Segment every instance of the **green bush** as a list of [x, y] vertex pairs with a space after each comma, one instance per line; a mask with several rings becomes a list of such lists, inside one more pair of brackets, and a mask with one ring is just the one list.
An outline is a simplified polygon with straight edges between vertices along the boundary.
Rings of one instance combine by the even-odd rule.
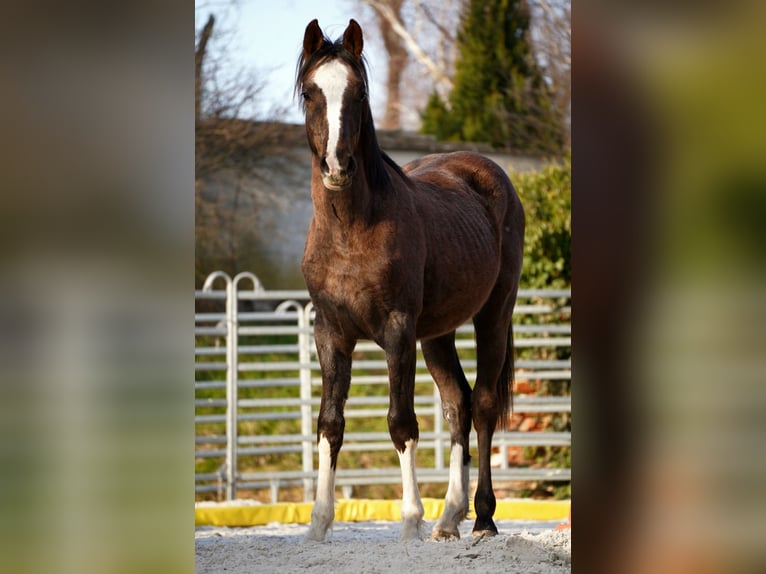
[[[571, 288], [571, 156], [567, 155], [561, 163], [548, 166], [536, 172], [510, 175], [520, 196], [526, 215], [525, 244], [521, 283], [521, 288]], [[565, 468], [571, 466], [571, 447], [525, 447], [524, 452], [525, 463], [533, 467]], [[541, 481], [530, 485], [515, 495], [522, 496], [564, 498], [571, 498], [571, 482]], [[570, 395], [571, 381], [537, 381], [535, 394], [545, 396]], [[571, 431], [571, 415], [566, 412], [545, 417], [539, 430], [554, 431]], [[570, 359], [571, 348], [557, 348], [554, 353], [541, 355], [540, 349], [520, 350], [519, 357], [526, 359]], [[554, 322], [557, 318], [549, 317], [543, 322]], [[562, 301], [562, 305], [568, 305], [567, 301]], [[537, 321], [544, 319], [538, 316]]]
[[571, 286], [571, 158], [568, 154], [560, 165], [550, 165], [537, 172], [512, 174], [511, 177], [523, 204], [526, 216], [525, 244], [521, 283], [521, 288], [567, 288]]

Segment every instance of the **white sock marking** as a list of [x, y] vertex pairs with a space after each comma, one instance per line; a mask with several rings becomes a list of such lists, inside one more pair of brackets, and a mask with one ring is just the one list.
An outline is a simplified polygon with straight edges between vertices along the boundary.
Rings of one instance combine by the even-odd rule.
[[452, 446], [450, 454], [450, 470], [448, 487], [445, 499], [445, 503], [448, 507], [456, 509], [464, 507], [467, 500], [468, 475], [468, 465], [463, 465], [463, 447], [457, 443]]
[[410, 539], [418, 537], [420, 525], [424, 513], [424, 509], [420, 498], [416, 475], [416, 460], [417, 440], [411, 439], [405, 442], [405, 452], [398, 452], [402, 474], [402, 482], [403, 490], [401, 511], [403, 520], [402, 539]]
[[319, 463], [316, 497], [312, 513], [311, 524], [305, 539], [320, 541], [328, 540], [331, 534], [331, 528], [334, 517], [334, 492], [335, 472], [331, 466], [331, 451], [329, 442], [325, 435], [321, 435], [318, 445]]
[[340, 135], [342, 106], [344, 93], [348, 83], [348, 78], [350, 71], [346, 64], [338, 60], [332, 60], [322, 65], [314, 72], [313, 80], [323, 93], [326, 101], [326, 105], [328, 129], [328, 136], [326, 156], [326, 160], [332, 174], [336, 173], [341, 169], [337, 157], [337, 147]]
[[445, 496], [445, 506], [442, 514], [434, 527], [434, 535], [440, 538], [444, 536], [459, 536], [458, 528], [460, 523], [465, 517], [468, 506], [469, 464], [463, 464], [463, 446], [453, 443], [450, 454], [450, 472], [447, 492]]

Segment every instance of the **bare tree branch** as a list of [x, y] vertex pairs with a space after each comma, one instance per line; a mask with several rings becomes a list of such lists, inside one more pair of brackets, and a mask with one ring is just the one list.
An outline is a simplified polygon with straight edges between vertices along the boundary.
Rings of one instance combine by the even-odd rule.
[[417, 4], [420, 9], [427, 19], [440, 33], [445, 40], [451, 43], [455, 43], [457, 41], [454, 32], [445, 28], [433, 14], [429, 5], [418, 1]]
[[[397, 129], [401, 127], [401, 92], [402, 74], [407, 65], [408, 53], [401, 39], [391, 26], [389, 20], [383, 17], [380, 13], [376, 13], [384, 46], [388, 55], [388, 67], [386, 86], [386, 101], [384, 118], [380, 124], [381, 129]], [[401, 8], [404, 0], [386, 0], [386, 2], [398, 20], [401, 20]]]
[[444, 90], [449, 91], [452, 87], [452, 81], [444, 69], [437, 65], [423, 49], [406, 28], [400, 19], [387, 3], [381, 0], [362, 0], [371, 7], [389, 23], [392, 29], [405, 43], [411, 54], [425, 67], [435, 83], [441, 86]]
[[538, 5], [545, 15], [545, 18], [539, 18], [540, 22], [540, 27], [552, 42], [549, 45], [561, 59], [561, 63], [571, 67], [571, 53], [570, 49], [571, 43], [571, 4], [568, 2], [559, 3], [557, 12], [553, 8], [548, 0], [532, 0], [532, 3]]
[[203, 71], [202, 69], [208, 42], [211, 37], [215, 19], [211, 13], [208, 20], [200, 34], [200, 38], [195, 49], [195, 121], [199, 122], [201, 115], [202, 85]]
[[255, 179], [259, 177], [260, 165], [257, 161], [266, 154], [285, 154], [291, 144], [285, 140], [284, 126], [275, 121], [254, 121], [249, 107], [256, 103], [265, 82], [250, 71], [233, 66], [223, 45], [227, 30], [220, 25], [227, 19], [218, 14], [216, 19], [212, 15], [196, 34], [195, 59], [195, 253], [197, 279], [201, 280], [213, 268], [222, 268], [231, 273], [244, 265], [252, 255], [248, 250], [256, 241], [258, 233], [255, 223], [257, 215]]
[[535, 49], [548, 82], [555, 96], [556, 104], [561, 111], [565, 136], [568, 142], [570, 137], [571, 81], [571, 0], [529, 0], [532, 11], [534, 32], [532, 38]]

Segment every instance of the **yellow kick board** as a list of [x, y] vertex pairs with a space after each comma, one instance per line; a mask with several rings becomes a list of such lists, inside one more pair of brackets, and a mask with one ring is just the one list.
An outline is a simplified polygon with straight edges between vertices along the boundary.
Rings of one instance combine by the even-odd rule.
[[[273, 523], [310, 523], [313, 502], [296, 503], [286, 502], [273, 504], [213, 505], [200, 505], [195, 507], [195, 524], [217, 526], [255, 526]], [[569, 515], [571, 500], [556, 501], [519, 499], [498, 500], [494, 517], [498, 520], [530, 520], [541, 521], [566, 519]], [[401, 502], [388, 500], [342, 499], [335, 503], [335, 520], [339, 522], [374, 521], [401, 521]], [[436, 520], [441, 514], [445, 502], [441, 499], [425, 498], [423, 502], [426, 520]], [[471, 505], [468, 518], [475, 516]]]

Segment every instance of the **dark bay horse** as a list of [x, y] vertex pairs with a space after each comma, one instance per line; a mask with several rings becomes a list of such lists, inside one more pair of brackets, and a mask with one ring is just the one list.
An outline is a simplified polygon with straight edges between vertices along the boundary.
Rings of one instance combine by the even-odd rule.
[[[363, 38], [360, 26], [352, 19], [342, 37], [334, 42], [325, 37], [315, 19], [306, 28], [297, 74], [296, 91], [302, 94], [308, 143], [313, 155], [311, 189], [314, 210], [301, 267], [316, 311], [315, 338], [322, 375], [322, 396], [317, 426], [319, 465], [316, 499], [307, 540], [327, 540], [334, 517], [334, 487], [336, 463], [345, 432], [344, 407], [350, 386], [352, 353], [359, 338], [375, 341], [386, 353], [390, 387], [389, 432], [401, 463], [403, 487], [401, 540], [420, 538], [423, 514], [416, 476], [415, 457], [419, 434], [414, 405], [416, 342], [420, 338], [426, 363], [437, 385], [451, 436], [450, 469], [444, 511], [431, 533], [437, 539], [459, 537], [458, 525], [468, 512], [469, 465], [469, 435], [472, 422], [477, 432], [479, 477], [476, 491], [474, 537], [498, 533], [492, 518], [496, 507], [490, 468], [491, 441], [497, 424], [504, 428], [510, 407], [514, 368], [511, 318], [516, 298], [522, 262], [524, 216], [518, 195], [504, 171], [490, 159], [468, 152], [430, 155], [399, 168], [378, 146], [368, 98], [368, 82], [362, 56]], [[455, 347], [455, 330], [471, 317], [475, 326], [477, 353], [477, 377], [472, 390], [462, 370]]]

